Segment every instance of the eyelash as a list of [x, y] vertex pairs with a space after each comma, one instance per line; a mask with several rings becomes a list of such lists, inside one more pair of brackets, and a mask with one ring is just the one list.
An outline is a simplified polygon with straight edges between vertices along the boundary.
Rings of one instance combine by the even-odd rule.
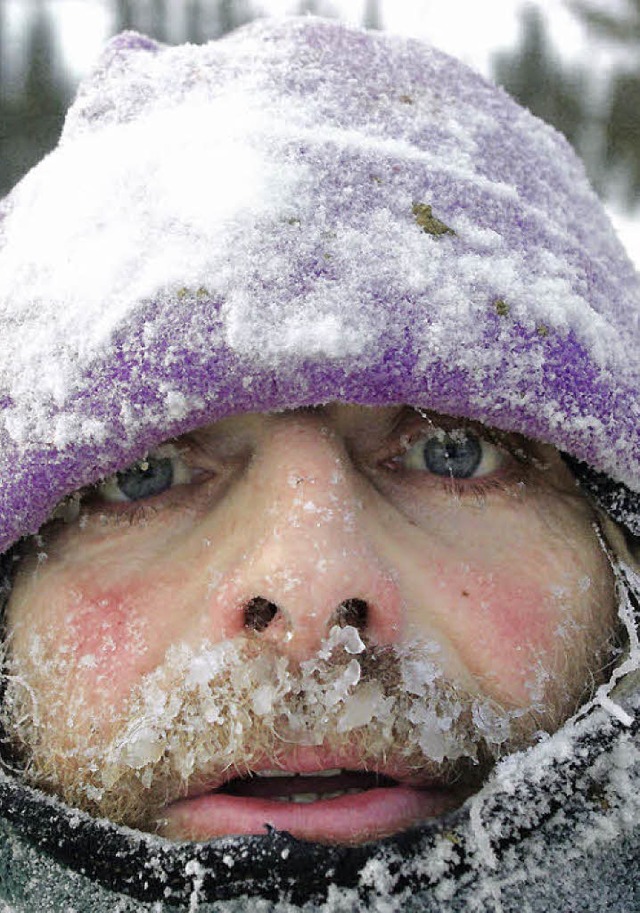
[[[400, 435], [401, 447], [395, 441], [380, 461], [380, 465], [393, 473], [415, 478], [418, 484], [426, 483], [437, 486], [456, 499], [472, 498], [481, 503], [492, 493], [500, 493], [512, 491], [515, 485], [523, 482], [525, 473], [530, 461], [527, 454], [520, 448], [510, 447], [504, 440], [496, 441], [490, 429], [485, 429], [483, 434], [465, 424], [445, 426], [421, 413], [420, 427], [406, 431]], [[443, 476], [433, 473], [399, 465], [401, 459], [421, 440], [426, 441], [434, 432], [441, 431], [447, 433], [466, 430], [472, 433], [482, 441], [489, 443], [505, 455], [506, 463], [500, 470], [500, 474], [466, 478], [457, 478], [453, 476]], [[427, 431], [424, 427], [428, 423]]]
[[178, 507], [183, 501], [184, 490], [201, 483], [201, 480], [174, 485], [159, 494], [137, 500], [108, 501], [100, 499], [99, 490], [104, 481], [80, 490], [76, 495], [80, 502], [80, 514], [87, 522], [90, 517], [98, 521], [103, 526], [111, 527], [143, 525], [152, 521], [167, 507]]
[[[421, 484], [436, 486], [455, 499], [473, 499], [481, 505], [490, 494], [512, 491], [516, 485], [524, 481], [525, 472], [530, 460], [522, 447], [509, 446], [502, 438], [498, 441], [490, 429], [484, 429], [481, 435], [478, 430], [463, 423], [457, 424], [441, 422], [422, 413], [418, 416], [412, 411], [407, 422], [406, 414], [396, 425], [391, 435], [392, 440], [383, 453], [378, 455], [372, 462], [394, 476], [401, 476]], [[440, 475], [400, 465], [400, 461], [421, 439], [425, 440], [439, 430], [448, 433], [467, 430], [497, 448], [506, 458], [506, 464], [499, 469], [500, 474], [466, 478]], [[104, 526], [135, 526], [150, 523], [166, 508], [184, 503], [183, 496], [198, 480], [173, 486], [158, 494], [141, 500], [112, 502], [100, 501], [97, 495], [98, 485], [91, 486], [78, 492], [81, 514], [88, 518], [91, 513]]]
[[101, 526], [111, 528], [123, 526], [133, 526], [146, 524], [154, 519], [165, 506], [151, 502], [162, 499], [163, 495], [159, 495], [153, 499], [135, 501], [107, 502], [98, 501], [95, 496], [96, 486], [91, 486], [80, 491], [80, 525], [86, 524], [90, 519]]
[[104, 511], [104, 504], [99, 514], [101, 524], [110, 527], [125, 525], [131, 527], [144, 525], [152, 521], [160, 511], [159, 506], [137, 501], [139, 502], [117, 502], [117, 504], [110, 504], [108, 510]]

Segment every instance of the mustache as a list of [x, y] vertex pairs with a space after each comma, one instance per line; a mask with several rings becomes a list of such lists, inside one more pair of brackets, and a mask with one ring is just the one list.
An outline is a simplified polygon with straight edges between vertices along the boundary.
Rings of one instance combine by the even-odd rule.
[[107, 737], [97, 738], [95, 733], [76, 734], [73, 749], [52, 742], [49, 729], [28, 712], [31, 689], [18, 675], [9, 676], [3, 710], [5, 729], [14, 732], [15, 755], [22, 758], [23, 775], [31, 783], [59, 795], [70, 804], [122, 824], [152, 831], [162, 808], [194, 790], [290, 760], [299, 746], [316, 746], [334, 753], [357, 757], [361, 770], [403, 772], [403, 776], [427, 783], [479, 785], [498, 758], [523, 745], [536, 729], [531, 709], [505, 708], [485, 695], [466, 690], [445, 676], [439, 645], [426, 641], [380, 646], [365, 643], [355, 627], [334, 627], [313, 658], [295, 665], [274, 646], [254, 638], [205, 645], [195, 650], [185, 644], [170, 647], [161, 665], [143, 677], [130, 695], [125, 709]]

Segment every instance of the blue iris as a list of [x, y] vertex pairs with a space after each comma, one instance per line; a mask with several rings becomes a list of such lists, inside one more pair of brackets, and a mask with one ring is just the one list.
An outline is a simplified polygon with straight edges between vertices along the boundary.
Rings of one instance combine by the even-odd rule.
[[455, 436], [446, 434], [431, 437], [424, 443], [424, 460], [427, 469], [434, 474], [454, 478], [469, 478], [474, 474], [482, 460], [482, 442], [475, 436], [467, 433], [463, 435], [458, 432]]
[[120, 491], [127, 499], [134, 501], [160, 494], [172, 486], [174, 473], [172, 459], [167, 457], [150, 457], [128, 469], [117, 473], [117, 484]]

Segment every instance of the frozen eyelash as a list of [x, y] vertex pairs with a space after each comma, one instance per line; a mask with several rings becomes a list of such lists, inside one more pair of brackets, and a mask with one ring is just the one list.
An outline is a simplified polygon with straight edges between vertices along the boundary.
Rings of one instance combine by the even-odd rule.
[[158, 513], [158, 509], [156, 506], [139, 502], [122, 502], [120, 509], [116, 512], [102, 512], [98, 515], [101, 525], [112, 528], [115, 527], [144, 525], [154, 519]]
[[50, 521], [57, 520], [61, 520], [66, 523], [71, 523], [79, 518], [80, 510], [84, 488], [66, 497], [56, 505], [50, 517]]
[[413, 405], [410, 409], [419, 415], [430, 429], [449, 434], [454, 431], [470, 432], [499, 448], [505, 452], [520, 464], [532, 467], [542, 471], [548, 468], [548, 463], [537, 455], [534, 450], [535, 443], [518, 434], [497, 429], [466, 418], [445, 417], [429, 413], [420, 407]]

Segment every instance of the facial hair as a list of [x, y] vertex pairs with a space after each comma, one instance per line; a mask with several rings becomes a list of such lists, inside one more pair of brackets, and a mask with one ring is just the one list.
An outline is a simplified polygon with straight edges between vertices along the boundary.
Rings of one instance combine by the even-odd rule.
[[380, 646], [366, 644], [355, 627], [334, 627], [313, 658], [296, 665], [275, 646], [250, 636], [194, 649], [184, 644], [170, 647], [161, 665], [143, 677], [108, 726], [77, 726], [79, 706], [52, 700], [51, 686], [8, 656], [5, 696], [0, 717], [5, 732], [11, 733], [11, 751], [26, 782], [62, 798], [67, 804], [120, 824], [152, 832], [158, 829], [163, 807], [209, 785], [281, 764], [301, 746], [319, 746], [325, 751], [357, 757], [359, 770], [381, 771], [390, 761], [416, 783], [461, 784], [461, 796], [477, 790], [498, 758], [533, 743], [538, 733], [555, 729], [561, 720], [543, 691], [527, 708], [502, 706], [486, 694], [473, 692], [446, 678], [437, 643], [426, 641]]

